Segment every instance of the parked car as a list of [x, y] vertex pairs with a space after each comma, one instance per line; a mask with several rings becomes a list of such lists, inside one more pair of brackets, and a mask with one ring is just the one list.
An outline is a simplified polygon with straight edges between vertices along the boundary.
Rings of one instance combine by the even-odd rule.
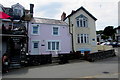
[[101, 45], [111, 45], [111, 42], [102, 42], [104, 43], [100, 44]]
[[116, 44], [119, 46], [117, 47], [120, 47], [120, 43]]
[[118, 45], [120, 45], [120, 43], [118, 44], [117, 42], [105, 42], [100, 45], [111, 45], [113, 47], [118, 47]]
[[105, 42], [104, 42], [99, 45], [105, 45]]
[[112, 45], [114, 47], [118, 47], [118, 43], [116, 42], [112, 42], [111, 46]]

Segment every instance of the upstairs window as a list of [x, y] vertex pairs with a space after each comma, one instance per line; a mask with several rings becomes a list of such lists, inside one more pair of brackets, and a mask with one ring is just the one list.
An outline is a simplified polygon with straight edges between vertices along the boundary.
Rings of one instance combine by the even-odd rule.
[[53, 27], [52, 34], [55, 35], [59, 35], [59, 27]]
[[32, 26], [32, 34], [39, 34], [39, 26], [38, 25], [34, 26], [36, 25]]
[[80, 15], [80, 16], [76, 18], [77, 27], [88, 27], [88, 18], [83, 15]]
[[20, 17], [21, 13], [21, 10], [19, 9], [14, 9], [14, 15], [19, 15]]

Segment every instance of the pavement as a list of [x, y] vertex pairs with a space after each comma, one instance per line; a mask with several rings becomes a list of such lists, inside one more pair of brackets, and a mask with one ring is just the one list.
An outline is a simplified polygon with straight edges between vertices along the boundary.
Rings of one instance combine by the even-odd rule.
[[111, 57], [106, 59], [95, 61], [97, 62], [90, 62], [82, 60], [76, 60], [69, 62], [71, 63], [61, 65], [55, 64], [57, 63], [44, 65], [37, 66], [27, 67], [20, 69], [16, 69], [9, 72], [10, 73], [3, 74], [3, 78], [79, 78], [77, 79], [82, 78], [118, 78], [120, 74], [118, 71], [118, 63], [119, 49], [117, 48], [115, 48], [117, 56], [115, 57]]

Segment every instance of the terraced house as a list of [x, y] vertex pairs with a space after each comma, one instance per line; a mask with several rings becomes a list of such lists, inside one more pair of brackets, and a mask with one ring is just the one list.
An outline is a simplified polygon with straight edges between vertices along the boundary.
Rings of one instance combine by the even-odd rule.
[[83, 7], [81, 7], [75, 11], [73, 10], [69, 16], [68, 14], [67, 18], [65, 13], [62, 14], [61, 18], [63, 19], [60, 19], [68, 23], [70, 32], [72, 36], [71, 39], [72, 37], [71, 41], [72, 39], [72, 50], [75, 51], [82, 51], [80, 52], [84, 53], [84, 51], [96, 52], [97, 50], [97, 46], [96, 41], [97, 43], [96, 38], [96, 30], [95, 21], [98, 20]]
[[50, 54], [52, 54], [53, 57], [56, 57], [58, 53], [70, 53], [71, 49], [72, 51], [71, 46], [71, 36], [69, 32], [69, 27], [64, 21], [51, 19], [39, 18], [33, 18], [29, 24], [29, 28], [28, 32], [30, 33], [28, 33], [29, 39], [29, 54], [32, 55]]

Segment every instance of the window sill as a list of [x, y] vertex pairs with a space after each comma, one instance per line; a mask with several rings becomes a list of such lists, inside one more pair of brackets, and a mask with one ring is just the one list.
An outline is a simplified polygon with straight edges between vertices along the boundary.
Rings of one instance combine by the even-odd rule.
[[54, 36], [61, 36], [59, 35], [51, 35]]
[[77, 44], [86, 45], [90, 45], [90, 43], [75, 43]]
[[36, 36], [41, 35], [39, 34], [30, 34]]
[[59, 50], [45, 50], [48, 51], [54, 51], [52, 52], [61, 51]]
[[79, 28], [90, 28], [88, 27], [76, 27]]

